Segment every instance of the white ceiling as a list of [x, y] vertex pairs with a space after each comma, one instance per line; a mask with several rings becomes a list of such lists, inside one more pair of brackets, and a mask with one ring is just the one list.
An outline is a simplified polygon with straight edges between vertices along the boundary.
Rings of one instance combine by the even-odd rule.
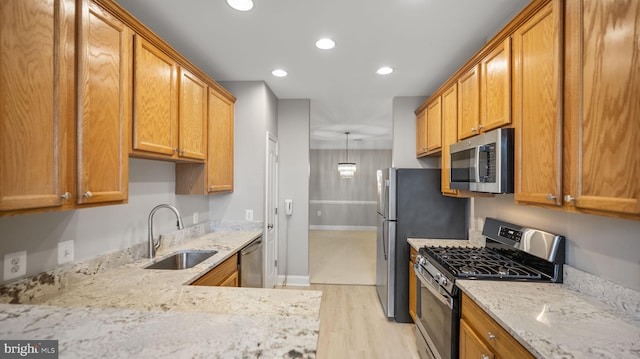
[[[427, 96], [435, 90], [505, 24], [527, 4], [530, 0], [254, 0], [254, 9], [248, 12], [232, 10], [223, 0], [115, 0], [205, 72], [218, 81], [247, 81], [264, 80], [279, 99], [302, 98], [310, 99], [312, 148], [344, 148], [345, 131], [350, 131], [350, 148], [391, 148], [392, 98], [399, 96]], [[333, 50], [318, 50], [314, 44], [321, 37], [330, 37], [337, 43]], [[395, 71], [386, 77], [374, 72], [383, 65], [394, 67]], [[277, 68], [285, 69], [289, 75], [284, 78], [275, 78], [270, 72]]]

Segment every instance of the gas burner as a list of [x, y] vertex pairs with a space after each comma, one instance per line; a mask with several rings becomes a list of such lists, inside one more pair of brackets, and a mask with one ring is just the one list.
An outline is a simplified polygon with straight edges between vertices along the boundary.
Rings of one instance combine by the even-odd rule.
[[473, 275], [477, 274], [477, 272], [476, 268], [471, 265], [465, 265], [459, 269], [459, 272], [466, 275]]

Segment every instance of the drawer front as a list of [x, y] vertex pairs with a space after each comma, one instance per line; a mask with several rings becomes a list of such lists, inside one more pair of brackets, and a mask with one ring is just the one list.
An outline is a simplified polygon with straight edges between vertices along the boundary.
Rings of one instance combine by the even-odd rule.
[[227, 279], [235, 272], [237, 272], [237, 265], [238, 261], [237, 258], [237, 254], [235, 254], [196, 280], [192, 285], [199, 285], [216, 286], [220, 285]]
[[476, 333], [494, 352], [497, 358], [535, 358], [529, 352], [472, 300], [463, 292], [462, 299], [462, 318]]

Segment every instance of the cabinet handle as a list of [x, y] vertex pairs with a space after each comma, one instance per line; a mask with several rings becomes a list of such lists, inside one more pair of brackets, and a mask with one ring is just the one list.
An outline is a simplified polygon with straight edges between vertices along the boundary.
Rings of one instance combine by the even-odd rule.
[[548, 194], [546, 198], [548, 199], [546, 200], [555, 200], [556, 198], [556, 196], [552, 194]]
[[488, 339], [490, 340], [494, 340], [496, 338], [495, 335], [490, 332], [488, 334]]
[[575, 202], [575, 197], [574, 197], [570, 195], [566, 195], [564, 198], [565, 202]]
[[71, 199], [71, 194], [68, 192], [66, 192], [60, 196], [62, 199], [67, 200]]
[[89, 191], [88, 191], [84, 193], [83, 196], [85, 198], [90, 198], [92, 197], [92, 193]]

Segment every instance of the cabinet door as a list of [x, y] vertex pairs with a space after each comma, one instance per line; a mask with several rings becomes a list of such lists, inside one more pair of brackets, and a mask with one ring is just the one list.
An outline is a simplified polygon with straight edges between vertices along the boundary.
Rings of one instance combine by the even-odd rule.
[[437, 96], [427, 107], [427, 129], [426, 133], [427, 137], [427, 152], [430, 154], [436, 152], [441, 149], [442, 141], [441, 135], [442, 117], [441, 97]]
[[480, 116], [479, 105], [479, 93], [480, 88], [479, 75], [479, 66], [478, 64], [458, 79], [458, 139], [461, 140], [478, 134], [479, 116]]
[[233, 191], [234, 179], [234, 103], [210, 87], [208, 98], [208, 118], [209, 122], [208, 137], [207, 182], [207, 186], [208, 192]]
[[467, 323], [462, 318], [460, 321], [460, 333], [459, 337], [460, 345], [460, 359], [494, 359], [494, 353], [484, 343]]
[[170, 57], [146, 40], [136, 34], [135, 38], [134, 67], [134, 102], [133, 125], [133, 149], [144, 151], [171, 157], [178, 151], [178, 142], [177, 101], [178, 97], [177, 76], [178, 65]]
[[78, 203], [90, 203], [126, 200], [128, 191], [128, 127], [130, 122], [132, 106], [130, 93], [131, 89], [132, 47], [133, 33], [129, 28], [91, 1], [83, 0], [81, 4], [81, 13], [79, 17], [78, 56], [78, 97], [80, 101], [80, 110], [78, 114], [77, 140]]
[[457, 84], [454, 84], [442, 94], [442, 143], [441, 188], [444, 195], [457, 195], [458, 191], [450, 189], [450, 171], [451, 167], [450, 160], [450, 150], [449, 146], [457, 142]]
[[45, 1], [3, 0], [0, 9], [0, 211], [61, 206], [67, 202], [60, 196], [71, 190], [69, 181], [73, 168], [68, 157], [69, 145], [73, 144], [74, 62], [73, 56], [75, 3], [69, 0]]
[[640, 1], [619, 1], [577, 0], [567, 2], [567, 31], [566, 118], [569, 122], [567, 127], [570, 143], [567, 155], [569, 160], [569, 187], [567, 195], [574, 197], [574, 207], [583, 210], [597, 210], [604, 214], [618, 213], [638, 216], [640, 212], [640, 121], [640, 102], [638, 98], [640, 91], [640, 27]]
[[239, 287], [239, 280], [238, 273], [237, 271], [233, 273], [230, 276], [219, 285], [222, 287]]
[[559, 14], [558, 2], [551, 2], [513, 33], [514, 84], [513, 93], [513, 116], [515, 124], [515, 200], [524, 202], [561, 205], [562, 146], [561, 77], [561, 26]]
[[410, 247], [409, 277], [409, 313], [412, 318], [414, 322], [417, 322], [416, 311], [417, 305], [416, 307], [417, 299], [416, 295], [417, 293], [417, 286], [416, 277], [413, 265], [416, 263], [417, 251], [412, 247]]
[[426, 109], [416, 115], [416, 156], [421, 157], [425, 155], [427, 151], [427, 113]]
[[511, 123], [511, 38], [508, 37], [481, 61], [481, 113], [479, 129], [483, 131], [491, 130]]
[[182, 68], [180, 74], [179, 128], [179, 156], [188, 158], [205, 160], [206, 156], [207, 107], [207, 85], [197, 77]]

